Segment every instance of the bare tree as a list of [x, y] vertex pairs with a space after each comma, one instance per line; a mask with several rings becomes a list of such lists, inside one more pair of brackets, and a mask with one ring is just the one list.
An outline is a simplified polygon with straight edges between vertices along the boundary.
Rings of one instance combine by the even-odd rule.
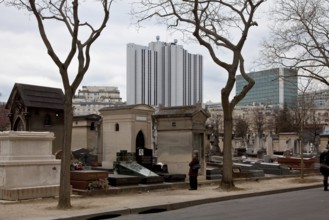
[[291, 132], [295, 131], [294, 125], [295, 126], [294, 122], [294, 118], [292, 113], [290, 109], [285, 105], [283, 108], [284, 109], [280, 109], [275, 116], [275, 133], [278, 134], [282, 132]]
[[311, 114], [310, 110], [313, 106], [313, 100], [308, 97], [307, 98], [307, 93], [311, 84], [312, 79], [309, 79], [305, 85], [304, 87], [300, 82], [299, 90], [299, 94], [298, 105], [294, 108], [292, 109], [294, 121], [294, 127], [299, 139], [299, 143], [301, 159], [301, 179], [305, 178], [304, 177], [304, 159], [303, 155], [304, 151], [304, 132], [305, 126], [310, 119], [311, 118]]
[[323, 123], [321, 123], [321, 119], [316, 115], [315, 111], [311, 111], [310, 113], [311, 115], [308, 121], [307, 126], [309, 138], [309, 141], [314, 144], [314, 149], [316, 153], [319, 153], [319, 137], [323, 128]]
[[245, 142], [248, 135], [249, 128], [249, 124], [247, 120], [246, 119], [242, 117], [239, 117], [235, 119], [235, 124], [234, 128], [235, 132], [234, 131], [235, 137], [240, 137], [244, 139]]
[[6, 104], [1, 102], [0, 103], [0, 131], [4, 131], [8, 129], [9, 125], [9, 120], [8, 116], [9, 112], [5, 107]]
[[259, 138], [262, 138], [263, 136], [264, 131], [264, 127], [266, 123], [265, 120], [265, 116], [262, 109], [260, 108], [255, 108], [252, 113], [253, 115], [253, 128], [256, 132]]
[[[263, 137], [266, 124], [266, 120], [264, 112], [264, 107], [257, 107], [252, 110], [252, 116], [251, 116], [253, 120], [252, 123], [252, 127], [254, 131], [257, 135], [255, 137], [256, 149], [258, 151], [263, 150], [264, 148], [264, 142]], [[254, 148], [255, 150], [255, 145]]]
[[274, 24], [272, 25], [269, 39], [264, 44], [264, 48], [262, 52], [262, 59], [268, 64], [276, 66], [282, 66], [299, 70], [299, 76], [309, 78], [313, 78], [329, 86], [328, 76], [329, 62], [328, 56], [329, 48], [329, 0], [292, 0], [288, 1], [282, 0], [275, 1], [273, 9], [270, 14]]
[[[257, 26], [257, 22], [253, 20], [255, 13], [258, 8], [265, 0], [188, 0], [181, 1], [171, 0], [151, 1], [153, 0], [142, 0], [135, 5], [132, 13], [137, 17], [138, 23], [153, 18], [158, 18], [161, 22], [165, 22], [169, 28], [182, 31], [184, 33], [192, 33], [198, 43], [207, 49], [213, 61], [227, 72], [227, 81], [225, 86], [221, 91], [221, 101], [223, 109], [224, 123], [223, 176], [221, 183], [222, 188], [229, 188], [234, 187], [232, 168], [232, 135], [233, 125], [232, 112], [237, 103], [244, 97], [254, 84], [254, 81], [245, 73], [244, 64], [244, 59], [242, 53], [249, 31], [252, 26]], [[238, 69], [247, 83], [241, 92], [235, 96], [230, 101], [230, 95], [234, 87], [236, 76]], [[223, 54], [230, 54], [226, 60]]]
[[[14, 6], [20, 9], [25, 9], [32, 13], [36, 18], [40, 35], [50, 57], [56, 65], [60, 74], [63, 84], [65, 97], [64, 110], [64, 128], [63, 155], [61, 164], [60, 190], [59, 195], [58, 208], [63, 209], [71, 208], [70, 191], [71, 191], [70, 182], [71, 144], [73, 114], [72, 99], [76, 90], [80, 84], [89, 67], [91, 59], [90, 54], [90, 50], [92, 45], [100, 35], [106, 26], [109, 17], [112, 0], [102, 0], [98, 2], [102, 8], [103, 16], [97, 29], [91, 25], [91, 23], [81, 21], [79, 15], [79, 7], [82, 3], [77, 0], [68, 1], [66, 0], [41, 0], [37, 1], [33, 0], [7, 0], [3, 1], [9, 6]], [[66, 57], [62, 60], [55, 51], [46, 31], [46, 21], [55, 22], [61, 22], [68, 32], [70, 37], [68, 41], [69, 45], [69, 50]], [[69, 79], [69, 68], [76, 63], [72, 62], [74, 58], [77, 58], [75, 73], [75, 77], [71, 83]], [[83, 38], [85, 31], [89, 32], [86, 38]]]

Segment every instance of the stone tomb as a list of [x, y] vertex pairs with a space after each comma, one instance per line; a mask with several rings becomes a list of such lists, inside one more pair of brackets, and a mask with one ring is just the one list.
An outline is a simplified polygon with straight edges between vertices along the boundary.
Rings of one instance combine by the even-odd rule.
[[128, 152], [138, 153], [153, 149], [152, 134], [152, 115], [154, 111], [153, 107], [142, 104], [135, 105], [130, 105], [110, 107], [101, 109], [100, 112], [103, 118], [102, 128], [103, 156], [102, 166], [110, 169], [113, 168], [113, 164], [116, 160], [116, 153], [122, 150], [126, 150]]
[[59, 191], [60, 169], [60, 160], [56, 160], [52, 153], [52, 142], [54, 138], [54, 134], [50, 132], [37, 132], [15, 131], [9, 131], [0, 133], [0, 199], [5, 200], [19, 200], [36, 198], [57, 196]]
[[189, 170], [189, 162], [191, 161], [193, 152], [198, 152], [201, 168], [199, 171], [199, 175], [205, 177], [205, 169], [206, 165], [205, 160], [205, 145], [206, 141], [205, 128], [205, 123], [210, 114], [205, 110], [204, 110], [200, 104], [195, 106], [162, 107], [154, 114], [155, 124], [157, 131], [156, 139], [157, 141], [157, 151], [156, 151], [158, 162], [160, 162], [167, 165], [170, 173], [175, 174], [187, 174]]
[[[109, 175], [107, 171], [91, 170], [77, 170], [75, 171], [71, 171], [70, 176], [70, 182], [72, 186], [73, 190], [90, 190], [89, 185], [89, 184], [93, 182], [102, 180], [104, 181], [108, 179], [108, 175]], [[107, 185], [106, 190], [108, 187]]]
[[163, 177], [161, 177], [149, 169], [141, 165], [135, 160], [137, 154], [133, 152], [128, 152], [125, 150], [121, 150], [117, 155], [116, 161], [114, 164], [115, 169], [114, 171], [114, 175], [109, 175], [109, 178], [108, 178], [110, 185], [114, 186], [125, 185], [132, 185], [140, 183], [144, 184], [155, 183], [163, 183]]

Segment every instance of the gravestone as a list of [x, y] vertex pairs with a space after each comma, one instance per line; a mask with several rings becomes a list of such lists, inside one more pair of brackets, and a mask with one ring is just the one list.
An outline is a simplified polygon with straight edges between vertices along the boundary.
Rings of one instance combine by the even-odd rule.
[[266, 138], [265, 147], [266, 145], [266, 151], [267, 155], [272, 156], [273, 154], [273, 140], [271, 136], [272, 135], [268, 135]]
[[144, 167], [149, 168], [147, 169], [152, 169], [153, 163], [153, 150], [145, 148], [137, 148], [137, 158], [136, 156], [137, 163], [138, 163]]
[[52, 155], [52, 142], [54, 138], [54, 133], [48, 132], [37, 132], [15, 131], [8, 131], [6, 132], [0, 132], [0, 200], [19, 200], [57, 196], [59, 191], [60, 167], [60, 160], [56, 160], [54, 155]]
[[256, 134], [255, 138], [254, 147], [253, 145], [254, 152], [257, 152], [260, 148], [261, 143], [260, 142], [260, 137]]

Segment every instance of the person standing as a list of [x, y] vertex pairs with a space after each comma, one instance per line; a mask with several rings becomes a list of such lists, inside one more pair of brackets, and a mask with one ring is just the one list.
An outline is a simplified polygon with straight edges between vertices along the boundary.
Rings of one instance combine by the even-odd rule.
[[328, 148], [320, 154], [320, 171], [323, 176], [323, 181], [324, 191], [328, 191], [328, 184], [329, 168], [329, 152]]
[[197, 182], [198, 172], [199, 168], [200, 170], [200, 165], [198, 157], [198, 153], [194, 152], [192, 156], [192, 160], [189, 164], [189, 174], [188, 172], [189, 178], [189, 182], [190, 186], [189, 190], [197, 190], [198, 186], [198, 180]]

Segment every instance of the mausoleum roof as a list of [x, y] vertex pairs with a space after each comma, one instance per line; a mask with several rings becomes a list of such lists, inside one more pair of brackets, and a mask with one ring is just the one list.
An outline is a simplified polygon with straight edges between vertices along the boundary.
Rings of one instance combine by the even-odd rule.
[[64, 95], [62, 90], [58, 88], [47, 87], [32, 85], [25, 84], [15, 83], [7, 103], [6, 108], [10, 108], [14, 101], [17, 97], [15, 96], [19, 95], [24, 105], [27, 107], [42, 108], [49, 109], [64, 110]]
[[158, 112], [156, 112], [155, 116], [158, 117], [173, 117], [171, 116], [180, 117], [190, 117], [200, 112], [201, 112], [208, 117], [209, 117], [209, 113], [197, 105], [192, 105], [194, 106], [182, 106], [170, 107], [166, 107], [160, 108]]
[[154, 111], [154, 108], [152, 106], [144, 104], [137, 104], [133, 105], [120, 105], [105, 107], [99, 110], [102, 112], [109, 111], [113, 111], [130, 110], [143, 110]]

